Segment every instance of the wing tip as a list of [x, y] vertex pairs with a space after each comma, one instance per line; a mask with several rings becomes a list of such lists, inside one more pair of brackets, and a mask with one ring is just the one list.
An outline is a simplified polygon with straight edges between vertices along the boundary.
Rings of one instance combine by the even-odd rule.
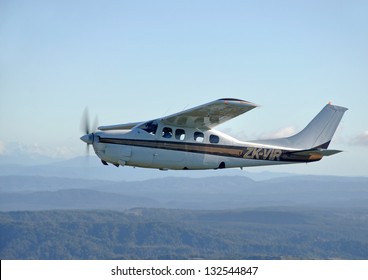
[[225, 103], [231, 102], [232, 103], [237, 103], [249, 105], [253, 107], [258, 107], [260, 106], [256, 104], [245, 100], [234, 98], [222, 98], [217, 101], [221, 101]]

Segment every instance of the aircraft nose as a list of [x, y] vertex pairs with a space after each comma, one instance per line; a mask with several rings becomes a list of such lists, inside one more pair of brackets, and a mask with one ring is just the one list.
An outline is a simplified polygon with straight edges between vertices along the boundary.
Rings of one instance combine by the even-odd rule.
[[91, 133], [92, 134], [87, 134], [81, 137], [80, 139], [84, 142], [88, 144], [93, 144], [93, 134]]

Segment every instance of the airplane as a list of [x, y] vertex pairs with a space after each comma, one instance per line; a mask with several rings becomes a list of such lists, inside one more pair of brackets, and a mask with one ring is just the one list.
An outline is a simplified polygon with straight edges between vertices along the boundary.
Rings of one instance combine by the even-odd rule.
[[262, 140], [240, 141], [213, 128], [229, 120], [258, 107], [256, 104], [235, 98], [222, 98], [172, 115], [147, 121], [113, 125], [99, 126], [97, 131], [90, 132], [88, 117], [84, 118], [84, 135], [80, 139], [87, 144], [87, 148], [92, 145], [96, 154], [104, 165], [127, 166], [165, 170], [197, 170], [235, 168], [254, 166], [274, 165], [313, 162], [321, 160], [325, 156], [330, 156], [341, 152], [340, 150], [328, 149], [331, 140], [347, 108], [328, 103], [312, 120], [305, 128], [298, 133], [290, 137]]

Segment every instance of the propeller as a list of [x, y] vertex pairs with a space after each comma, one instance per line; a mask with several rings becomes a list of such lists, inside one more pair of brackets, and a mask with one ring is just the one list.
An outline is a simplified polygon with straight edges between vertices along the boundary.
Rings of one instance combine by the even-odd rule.
[[92, 127], [90, 124], [90, 119], [89, 114], [87, 106], [84, 111], [82, 116], [81, 123], [80, 127], [82, 131], [85, 135], [83, 135], [80, 139], [84, 142], [86, 143], [86, 152], [85, 150], [86, 155], [89, 155], [89, 147], [94, 141], [94, 133], [97, 129], [98, 125], [98, 120], [97, 115], [95, 118]]

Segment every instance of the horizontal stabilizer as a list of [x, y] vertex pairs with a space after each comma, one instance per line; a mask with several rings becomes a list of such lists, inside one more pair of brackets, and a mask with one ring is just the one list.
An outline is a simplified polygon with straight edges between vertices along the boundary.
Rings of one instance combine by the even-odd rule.
[[287, 161], [288, 160], [292, 161], [307, 162], [317, 161], [321, 160], [324, 156], [330, 156], [338, 153], [343, 151], [337, 150], [318, 148], [313, 148], [311, 149], [302, 150], [294, 151], [289, 151], [283, 154], [282, 158]]
[[342, 152], [341, 150], [325, 149], [316, 148], [314, 149], [303, 150], [299, 151], [291, 152], [289, 153], [293, 155], [308, 156], [315, 156], [313, 155], [322, 156], [329, 156]]

